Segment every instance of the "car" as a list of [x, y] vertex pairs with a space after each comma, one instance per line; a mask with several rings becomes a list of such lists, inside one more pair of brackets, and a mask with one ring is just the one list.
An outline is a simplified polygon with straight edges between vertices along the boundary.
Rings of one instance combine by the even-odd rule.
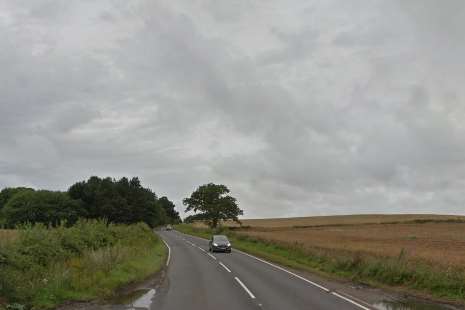
[[212, 252], [224, 252], [231, 253], [231, 244], [227, 237], [224, 235], [213, 235], [210, 241], [209, 242], [209, 251]]
[[168, 231], [171, 231], [173, 229], [171, 225], [167, 225], [165, 229]]

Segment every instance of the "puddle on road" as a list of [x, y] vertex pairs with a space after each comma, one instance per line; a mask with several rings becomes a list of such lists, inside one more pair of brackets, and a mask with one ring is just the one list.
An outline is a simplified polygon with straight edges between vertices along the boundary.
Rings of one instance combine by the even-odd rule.
[[407, 300], [403, 301], [384, 301], [373, 305], [376, 309], [383, 310], [452, 310], [459, 309], [454, 307], [446, 305], [441, 305], [435, 304], [414, 300]]
[[145, 289], [141, 290], [137, 290], [130, 293], [126, 295], [119, 296], [113, 299], [111, 303], [121, 305], [125, 305], [131, 309], [149, 309], [152, 302], [152, 299], [156, 293], [155, 289]]

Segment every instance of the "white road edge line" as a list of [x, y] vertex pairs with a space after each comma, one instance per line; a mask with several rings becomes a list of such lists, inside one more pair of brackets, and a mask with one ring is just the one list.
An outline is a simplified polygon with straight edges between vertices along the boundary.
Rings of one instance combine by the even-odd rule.
[[255, 299], [255, 297], [252, 293], [245, 285], [238, 277], [235, 277], [235, 279], [248, 294], [249, 295], [251, 299]]
[[168, 249], [168, 255], [166, 263], [166, 266], [168, 266], [170, 262], [171, 252], [171, 250], [169, 246], [166, 241], [162, 239], [162, 240]]
[[351, 299], [351, 300], [361, 304], [362, 305], [368, 307], [370, 310], [372, 306], [372, 305], [352, 295], [345, 292], [340, 292], [334, 291], [341, 295], [345, 296], [346, 298]]
[[347, 298], [346, 297], [341, 295], [336, 292], [332, 292], [331, 294], [340, 298], [360, 308], [366, 310], [371, 310], [371, 309], [360, 304], [356, 302], [351, 299]]
[[228, 272], [231, 273], [231, 270], [227, 267], [221, 262], [218, 263]]
[[325, 291], [325, 292], [329, 292], [331, 291], [327, 288], [314, 282], [309, 280], [305, 278], [286, 269], [264, 260], [239, 250], [234, 250], [244, 255], [248, 256], [257, 260], [261, 262], [269, 265], [275, 268], [287, 273], [304, 281], [308, 283]]
[[213, 255], [209, 253], [206, 254], [215, 260], [217, 260], [217, 258]]
[[[326, 292], [330, 293], [335, 296], [340, 298], [364, 310], [371, 310], [371, 309], [360, 304], [351, 299], [341, 295], [335, 292], [332, 292], [327, 288], [305, 278], [286, 269], [257, 257], [242, 251], [235, 249], [234, 250], [234, 251], [250, 257], [257, 260], [261, 262], [269, 265], [280, 270], [300, 279], [308, 283], [321, 289]], [[196, 236], [183, 234], [190, 237], [192, 237], [203, 240], [207, 240], [208, 239], [201, 238]], [[236, 280], [240, 282], [241, 283], [239, 279], [236, 276]]]

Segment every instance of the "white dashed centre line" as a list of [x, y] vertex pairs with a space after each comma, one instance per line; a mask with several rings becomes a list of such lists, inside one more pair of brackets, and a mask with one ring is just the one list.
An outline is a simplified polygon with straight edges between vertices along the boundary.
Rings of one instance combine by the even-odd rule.
[[215, 256], [209, 253], [206, 254], [208, 255], [215, 260], [217, 259]]
[[238, 277], [235, 277], [235, 279], [248, 294], [249, 295], [251, 299], [255, 299], [255, 296], [253, 294]]
[[231, 270], [227, 267], [221, 262], [218, 263], [228, 272], [231, 273]]

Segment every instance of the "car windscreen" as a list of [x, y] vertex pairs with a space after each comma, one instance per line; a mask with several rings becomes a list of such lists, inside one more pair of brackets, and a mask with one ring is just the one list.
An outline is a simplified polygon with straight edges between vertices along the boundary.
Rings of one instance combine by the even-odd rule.
[[229, 242], [226, 236], [214, 236], [213, 239], [215, 242], [222, 242], [226, 243]]

